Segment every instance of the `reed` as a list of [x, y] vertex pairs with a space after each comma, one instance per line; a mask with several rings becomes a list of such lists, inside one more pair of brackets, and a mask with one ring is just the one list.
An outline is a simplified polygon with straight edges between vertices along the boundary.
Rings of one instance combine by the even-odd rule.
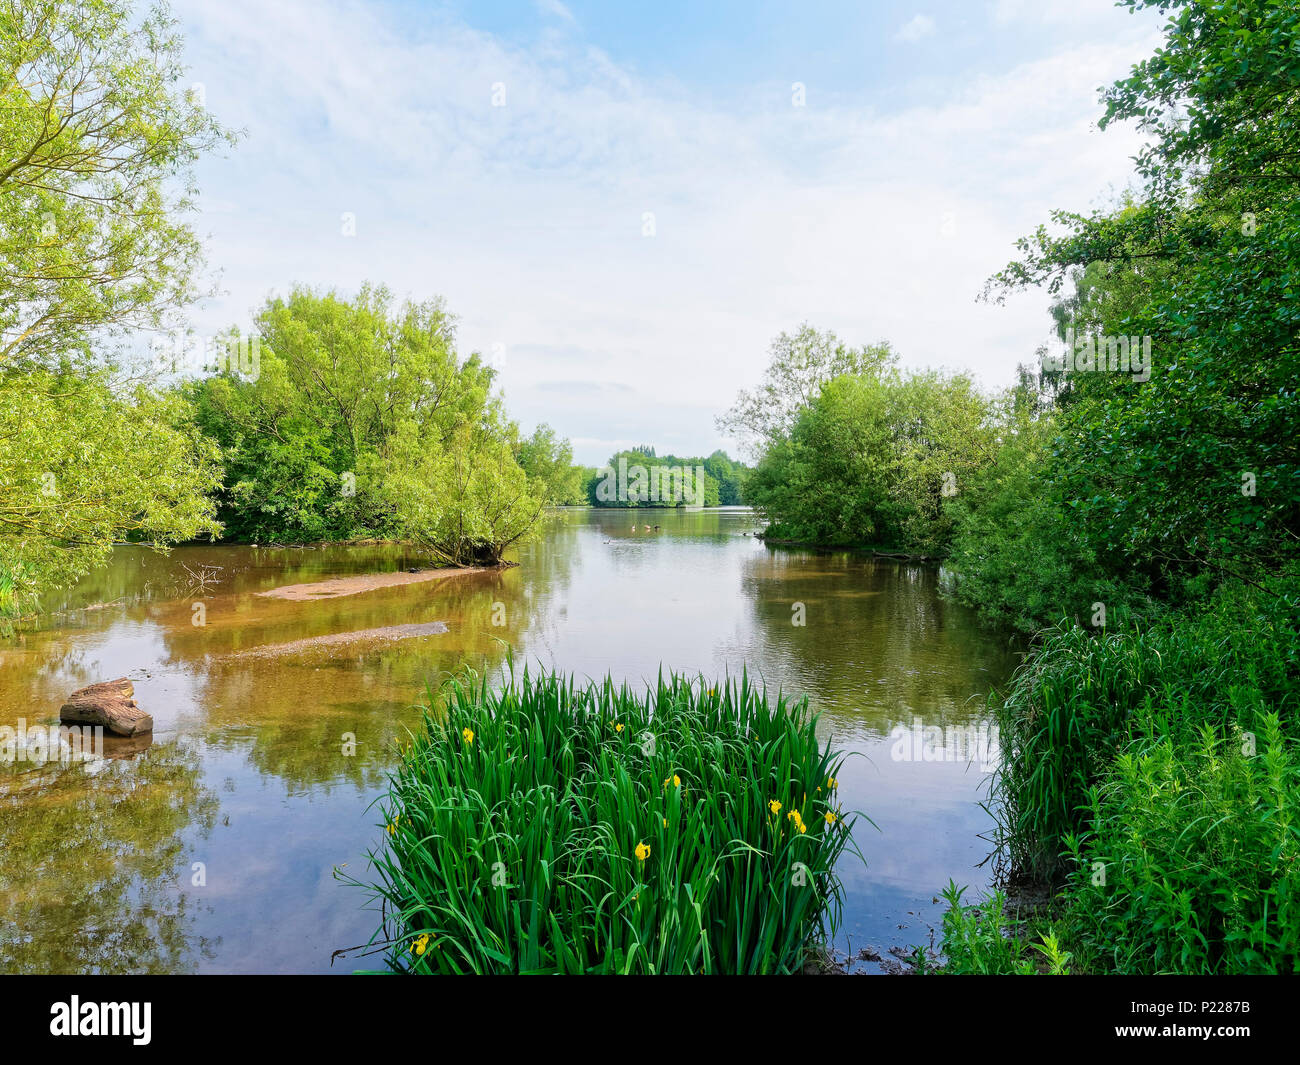
[[843, 901], [834, 865], [851, 843], [853, 816], [839, 809], [836, 779], [844, 758], [819, 741], [805, 700], [770, 699], [746, 674], [715, 685], [671, 674], [641, 693], [607, 678], [586, 685], [547, 671], [516, 676], [512, 662], [500, 687], [469, 672], [451, 678], [426, 704], [422, 727], [403, 753], [383, 804], [385, 845], [371, 857], [384, 922], [374, 941], [384, 945], [388, 970], [421, 973], [785, 973], [800, 971], [809, 950], [834, 932]]

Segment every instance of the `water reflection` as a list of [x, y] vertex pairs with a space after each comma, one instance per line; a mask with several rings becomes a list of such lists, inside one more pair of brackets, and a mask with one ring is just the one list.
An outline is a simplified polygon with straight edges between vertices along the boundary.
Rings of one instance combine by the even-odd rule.
[[[842, 869], [849, 895], [845, 933], [857, 944], [915, 943], [937, 914], [930, 898], [949, 876], [976, 883], [988, 818], [978, 805], [984, 774], [962, 761], [895, 760], [890, 730], [920, 722], [960, 728], [982, 722], [981, 694], [1009, 672], [1014, 655], [967, 612], [939, 598], [934, 570], [850, 556], [772, 549], [747, 535], [758, 527], [740, 510], [632, 513], [563, 511], [548, 515], [543, 538], [520, 549], [517, 568], [383, 588], [333, 599], [299, 602], [258, 596], [271, 588], [343, 575], [404, 569], [421, 561], [392, 546], [311, 549], [191, 547], [163, 556], [120, 548], [106, 568], [51, 605], [59, 611], [0, 647], [0, 725], [53, 720], [66, 693], [93, 681], [127, 675], [156, 724], [150, 747], [88, 772], [2, 768], [0, 837], [0, 970], [328, 971], [331, 950], [365, 941], [375, 923], [361, 896], [332, 878], [335, 864], [356, 872], [378, 837], [373, 803], [393, 766], [393, 746], [418, 719], [411, 702], [442, 674], [466, 664], [491, 671], [501, 665], [506, 643], [522, 658], [593, 676], [610, 671], [629, 682], [652, 681], [661, 665], [690, 673], [759, 672], [772, 689], [809, 693], [825, 730], [856, 754], [841, 782], [846, 805], [867, 811], [882, 828], [858, 830], [869, 865]], [[446, 632], [336, 646], [312, 644], [318, 636], [444, 622]]]
[[191, 972], [220, 945], [197, 924], [194, 902], [180, 886], [191, 879], [189, 833], [210, 830], [218, 808], [216, 797], [200, 782], [199, 753], [192, 745], [170, 742], [129, 761], [106, 759], [92, 766], [51, 764], [38, 769], [9, 764], [0, 770], [0, 968], [4, 972]]

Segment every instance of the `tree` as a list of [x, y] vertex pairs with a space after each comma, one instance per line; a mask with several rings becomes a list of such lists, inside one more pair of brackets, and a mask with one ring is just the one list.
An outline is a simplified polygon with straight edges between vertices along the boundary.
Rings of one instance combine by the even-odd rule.
[[202, 152], [231, 137], [204, 110], [195, 94], [177, 90], [183, 76], [181, 41], [166, 7], [159, 4], [133, 25], [131, 5], [123, 0], [16, 0], [0, 6], [0, 366], [51, 365], [75, 356], [88, 359], [107, 334], [162, 326], [170, 313], [199, 295], [200, 242], [183, 218], [193, 207], [190, 168]]
[[541, 481], [530, 480], [513, 455], [517, 428], [505, 418], [492, 388], [494, 372], [474, 354], [462, 360], [455, 349], [454, 323], [440, 300], [396, 305], [387, 289], [366, 284], [354, 298], [302, 288], [268, 301], [258, 316], [260, 372], [246, 377], [233, 368], [185, 387], [197, 407], [199, 423], [222, 446], [227, 471], [220, 512], [232, 535], [264, 541], [386, 537], [416, 541], [438, 560], [456, 563], [498, 562], [504, 550], [530, 532], [542, 506]]
[[719, 430], [739, 439], [744, 449], [756, 457], [778, 439], [789, 434], [801, 411], [815, 399], [823, 384], [840, 375], [874, 373], [893, 363], [895, 357], [886, 342], [857, 349], [847, 346], [831, 331], [821, 332], [804, 322], [793, 335], [782, 332], [769, 347], [769, 364], [762, 384], [753, 391], [741, 390], [733, 407], [716, 421]]
[[568, 440], [560, 437], [551, 426], [542, 422], [531, 436], [520, 441], [515, 448], [516, 459], [527, 475], [538, 483], [537, 492], [548, 505], [568, 505], [586, 503], [582, 467], [573, 465], [572, 446]]
[[134, 328], [158, 327], [199, 292], [200, 244], [183, 218], [192, 207], [189, 169], [199, 154], [227, 136], [194, 99], [175, 89], [182, 76], [180, 40], [164, 6], [133, 22], [130, 5], [120, 0], [13, 0], [0, 6], [0, 487], [0, 608], [27, 608], [42, 589], [72, 582], [104, 559], [116, 539], [135, 538], [156, 546], [219, 531], [207, 493], [218, 481], [213, 449], [198, 439], [186, 411], [178, 404], [112, 375], [106, 345]]
[[1172, 12], [1163, 47], [1107, 91], [1104, 124], [1134, 118], [1152, 139], [1137, 161], [1146, 185], [1137, 201], [1087, 216], [1055, 211], [1052, 218], [1065, 233], [1049, 234], [1045, 226], [1019, 243], [1021, 258], [990, 280], [990, 295], [1040, 283], [1057, 293], [1068, 279], [1082, 277], [1106, 299], [1086, 300], [1080, 315], [1100, 332], [1151, 338], [1154, 366], [1144, 383], [1094, 373], [1073, 384], [1074, 399], [1062, 409], [1053, 476], [1091, 546], [1114, 572], [1136, 569], [1163, 583], [1204, 570], [1228, 575], [1282, 563], [1300, 547], [1300, 444], [1294, 430], [1300, 415], [1300, 239], [1300, 177], [1295, 131], [1300, 114], [1300, 12], [1295, 5], [1254, 0], [1226, 5], [1163, 0], [1127, 0], [1132, 8], [1153, 7]]
[[160, 397], [142, 388], [123, 397], [101, 379], [34, 369], [22, 375], [0, 375], [0, 608], [28, 608], [42, 589], [67, 584], [105, 560], [115, 540], [131, 537], [161, 548], [169, 541], [219, 533], [209, 494], [221, 483], [216, 448], [198, 433], [186, 408], [176, 397]]
[[951, 521], [944, 503], [969, 483], [977, 471], [991, 463], [996, 443], [989, 405], [967, 377], [936, 373], [902, 374], [894, 371], [843, 375], [825, 384], [811, 403], [800, 411], [791, 434], [772, 443], [747, 483], [748, 498], [770, 523], [772, 537], [832, 545], [868, 545], [939, 553], [950, 539]]

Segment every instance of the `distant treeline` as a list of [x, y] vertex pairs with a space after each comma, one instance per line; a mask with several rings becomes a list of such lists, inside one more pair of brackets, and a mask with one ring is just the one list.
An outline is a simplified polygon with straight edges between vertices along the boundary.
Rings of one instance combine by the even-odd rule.
[[686, 457], [674, 455], [657, 455], [654, 447], [644, 445], [614, 453], [604, 467], [583, 469], [583, 502], [594, 507], [732, 506], [745, 503], [744, 490], [752, 469], [733, 460], [721, 449], [705, 457]]

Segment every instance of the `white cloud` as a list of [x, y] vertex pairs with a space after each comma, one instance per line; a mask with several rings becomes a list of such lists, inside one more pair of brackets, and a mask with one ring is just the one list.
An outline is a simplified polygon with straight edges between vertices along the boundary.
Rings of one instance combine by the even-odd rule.
[[[369, 278], [421, 299], [441, 292], [460, 319], [461, 346], [486, 352], [504, 344], [506, 405], [527, 428], [542, 420], [575, 439], [579, 459], [600, 462], [605, 441], [650, 442], [665, 450], [707, 452], [720, 445], [712, 418], [761, 375], [771, 336], [806, 319], [857, 344], [888, 337], [909, 364], [962, 366], [992, 385], [1006, 382], [1047, 333], [1041, 294], [996, 309], [973, 301], [985, 278], [1011, 258], [1013, 240], [1038, 225], [1051, 207], [1085, 207], [1109, 184], [1124, 184], [1137, 143], [1123, 130], [1095, 133], [1096, 88], [1150, 50], [1150, 42], [1075, 44], [1037, 62], [970, 82], [943, 104], [884, 114], [861, 105], [791, 108], [785, 96], [739, 110], [639, 76], [586, 44], [551, 38], [528, 52], [432, 15], [415, 31], [383, 22], [382, 10], [346, 0], [230, 0], [222, 5], [180, 0], [196, 79], [206, 83], [209, 107], [250, 135], [226, 160], [205, 163], [200, 172], [212, 262], [223, 269], [229, 296], [206, 307], [195, 323], [204, 333], [246, 317], [270, 292], [301, 282], [352, 290]], [[341, 213], [356, 214], [357, 236], [339, 234]], [[505, 107], [493, 107], [493, 84], [505, 87]], [[642, 236], [645, 213], [654, 215], [654, 236]]]
[[897, 40], [908, 42], [916, 42], [934, 33], [936, 26], [935, 20], [930, 16], [923, 14], [918, 14], [900, 27], [895, 36]]
[[576, 23], [576, 19], [570, 9], [560, 0], [536, 0], [537, 7], [544, 14], [549, 15], [570, 23]]

